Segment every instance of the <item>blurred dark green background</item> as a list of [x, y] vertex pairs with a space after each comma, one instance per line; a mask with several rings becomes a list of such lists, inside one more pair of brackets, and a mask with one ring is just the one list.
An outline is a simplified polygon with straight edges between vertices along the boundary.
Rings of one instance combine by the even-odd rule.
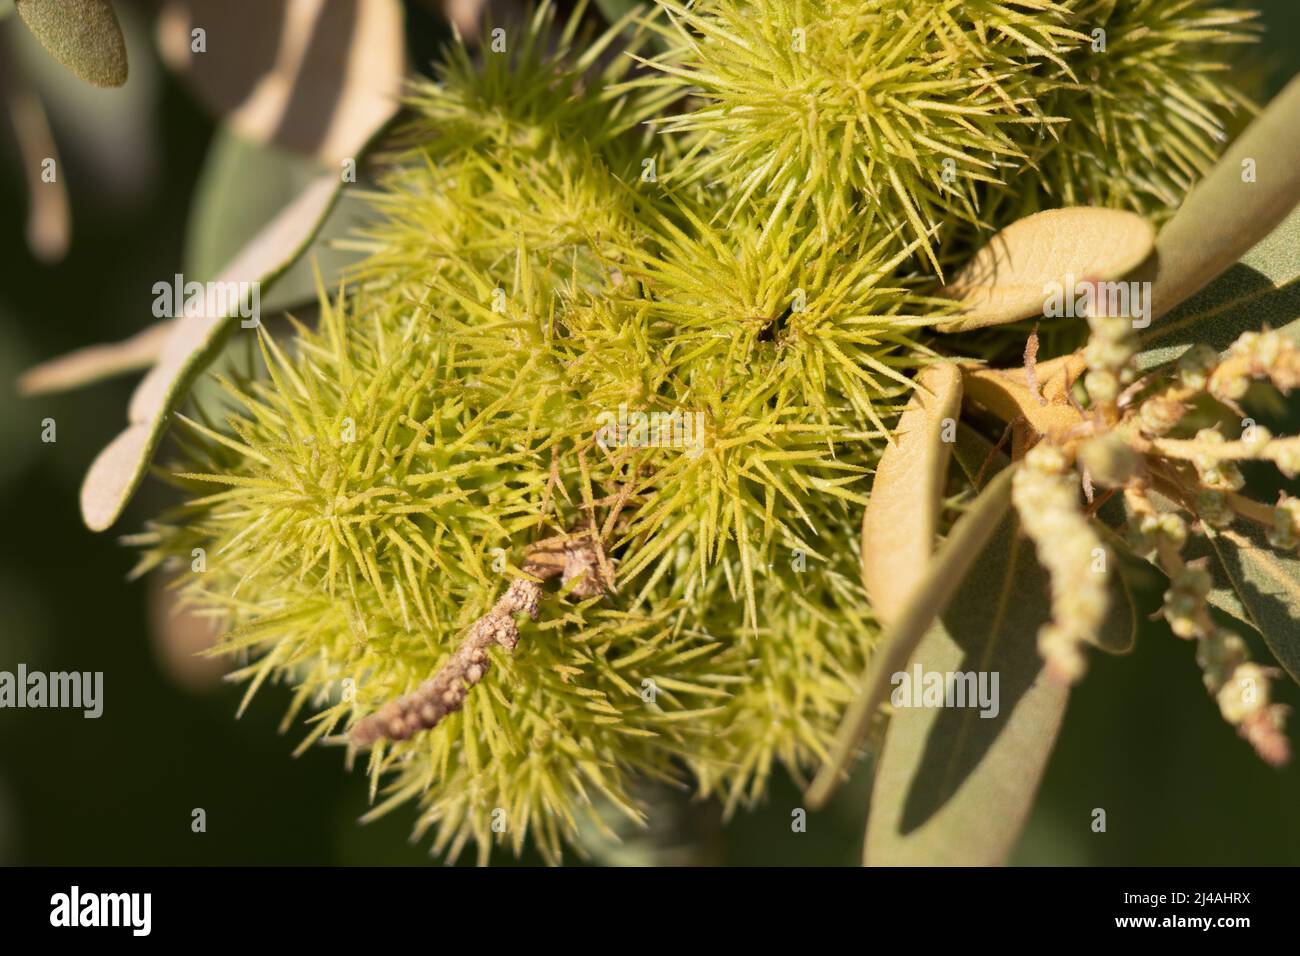
[[[116, 536], [138, 530], [166, 495], [157, 483], [148, 483], [112, 534], [94, 535], [82, 528], [76, 502], [81, 475], [95, 454], [121, 428], [133, 378], [57, 397], [18, 400], [8, 383], [31, 363], [88, 343], [123, 338], [150, 323], [151, 284], [182, 269], [187, 213], [214, 126], [155, 59], [146, 21], [128, 9], [133, 77], [129, 91], [68, 93], [53, 117], [72, 203], [74, 228], [71, 252], [57, 267], [39, 265], [23, 243], [24, 179], [12, 144], [0, 133], [0, 378], [5, 384], [0, 417], [0, 669], [104, 671], [105, 711], [98, 721], [65, 711], [0, 710], [0, 864], [425, 864], [428, 850], [407, 842], [412, 813], [401, 810], [365, 828], [356, 822], [367, 806], [363, 773], [344, 773], [341, 751], [318, 748], [295, 760], [290, 754], [303, 729], [276, 733], [288, 692], [265, 688], [241, 720], [233, 718], [242, 689], [227, 685], [187, 686], [158, 652], [149, 621], [149, 586], [124, 580], [133, 558]], [[1297, 864], [1300, 856], [1300, 767], [1270, 771], [1226, 725], [1202, 688], [1192, 648], [1158, 624], [1148, 626], [1129, 658], [1094, 657], [1090, 674], [1074, 696], [1031, 823], [1013, 860], [1027, 864]], [[764, 807], [738, 817], [715, 837], [710, 858], [732, 864], [848, 864], [858, 862], [869, 773], [864, 768], [828, 811], [810, 816], [806, 834], [790, 830], [800, 790], [781, 777]], [[1269, 33], [1251, 68], [1267, 67], [1270, 90], [1300, 69], [1300, 9], [1295, 0], [1260, 0]], [[58, 443], [41, 443], [41, 420], [56, 419]], [[1091, 833], [1092, 809], [1106, 809], [1108, 832]], [[206, 810], [207, 833], [191, 832], [191, 810]], [[1295, 706], [1300, 696], [1289, 686], [1282, 697]]]

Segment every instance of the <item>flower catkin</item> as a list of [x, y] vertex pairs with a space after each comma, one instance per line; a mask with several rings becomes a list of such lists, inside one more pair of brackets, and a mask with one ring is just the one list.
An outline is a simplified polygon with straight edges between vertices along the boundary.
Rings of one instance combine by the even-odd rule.
[[1071, 684], [1082, 677], [1087, 667], [1081, 645], [1095, 643], [1108, 609], [1108, 554], [1079, 505], [1080, 485], [1067, 456], [1060, 448], [1045, 443], [1035, 446], [1026, 455], [1012, 482], [1012, 499], [1025, 533], [1035, 544], [1038, 560], [1050, 574], [1052, 619], [1039, 630], [1038, 645], [1051, 679]]

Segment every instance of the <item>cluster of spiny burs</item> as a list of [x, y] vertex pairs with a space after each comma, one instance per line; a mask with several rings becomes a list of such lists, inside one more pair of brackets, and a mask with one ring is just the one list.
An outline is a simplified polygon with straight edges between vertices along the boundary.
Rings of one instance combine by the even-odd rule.
[[1187, 0], [1088, 3], [1083, 0], [710, 0], [687, 6], [661, 0], [656, 17], [591, 34], [582, 9], [562, 25], [547, 5], [472, 52], [455, 44], [434, 81], [417, 84], [373, 203], [380, 217], [362, 239], [370, 257], [337, 294], [323, 295], [320, 322], [281, 341], [259, 332], [264, 369], [221, 380], [239, 409], [225, 417], [195, 415], [181, 439], [187, 461], [171, 470], [189, 498], [152, 527], [146, 567], [206, 555], [205, 571], [177, 576], [187, 603], [223, 622], [221, 652], [237, 654], [251, 694], [270, 678], [295, 689], [286, 722], [309, 710], [313, 727], [302, 744], [335, 739], [368, 756], [376, 814], [412, 800], [437, 853], [531, 841], [549, 859], [613, 806], [635, 824], [644, 820], [634, 785], [640, 778], [674, 782], [733, 808], [759, 798], [776, 764], [798, 777], [821, 760], [879, 632], [859, 575], [858, 532], [874, 466], [922, 365], [938, 360], [933, 329], [953, 307], [935, 296], [943, 272], [995, 229], [1031, 210], [1071, 202], [1125, 206], [1159, 219], [1214, 157], [1232, 96], [1215, 78], [1229, 44], [1248, 38], [1248, 18]]

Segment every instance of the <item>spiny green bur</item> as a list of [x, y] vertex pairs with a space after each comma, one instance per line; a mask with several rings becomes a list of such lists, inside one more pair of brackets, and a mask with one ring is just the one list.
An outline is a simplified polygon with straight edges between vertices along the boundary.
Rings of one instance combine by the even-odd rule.
[[[179, 575], [186, 601], [226, 622], [221, 652], [238, 654], [250, 694], [270, 678], [295, 687], [289, 716], [314, 715], [305, 745], [335, 735], [431, 677], [517, 573], [530, 542], [595, 526], [618, 572], [612, 595], [550, 594], [512, 652], [491, 651], [492, 667], [458, 712], [404, 742], [382, 742], [368, 754], [377, 814], [412, 800], [438, 854], [532, 842], [550, 860], [612, 805], [637, 822], [636, 779], [680, 780], [733, 808], [759, 798], [777, 763], [798, 777], [820, 761], [878, 633], [860, 581], [857, 541], [871, 470], [946, 308], [932, 297], [937, 259], [968, 254], [973, 235], [1047, 196], [1144, 208], [1181, 194], [1219, 130], [1210, 109], [1230, 102], [1203, 67], [1211, 44], [1241, 37], [1234, 20], [1184, 0], [1125, 3], [716, 0], [687, 7], [664, 1], [653, 26], [670, 41], [647, 67], [612, 49], [620, 33], [593, 39], [543, 6], [531, 23], [507, 32], [507, 52], [451, 50], [437, 80], [414, 91], [397, 163], [373, 199], [383, 218], [363, 237], [371, 256], [339, 297], [322, 296], [322, 319], [283, 343], [261, 334], [262, 372], [221, 380], [239, 409], [223, 421], [191, 421], [180, 437], [186, 459], [173, 476], [190, 498], [151, 527], [143, 566], [190, 564], [193, 548], [205, 549], [206, 571]], [[1105, 23], [1111, 52], [1091, 56], [1085, 26]], [[1190, 78], [1186, 98], [1164, 88], [1173, 63]], [[1101, 89], [1086, 79], [1094, 63], [1108, 78]]]

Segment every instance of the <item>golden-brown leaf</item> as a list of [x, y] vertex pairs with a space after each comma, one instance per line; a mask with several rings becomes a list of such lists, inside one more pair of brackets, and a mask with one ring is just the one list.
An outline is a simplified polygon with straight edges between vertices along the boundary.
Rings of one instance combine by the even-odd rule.
[[943, 290], [945, 295], [960, 301], [963, 311], [957, 319], [939, 327], [943, 332], [958, 332], [1017, 321], [1041, 314], [1049, 285], [1057, 283], [1066, 288], [1073, 282], [1116, 280], [1134, 269], [1150, 255], [1156, 237], [1151, 223], [1131, 212], [1091, 207], [1072, 207], [1041, 212], [1021, 219], [997, 233]]
[[157, 323], [122, 341], [85, 347], [39, 364], [25, 372], [18, 381], [18, 392], [25, 396], [58, 392], [74, 389], [112, 376], [149, 367], [157, 359], [174, 326], [175, 319], [168, 319]]
[[[862, 531], [862, 577], [875, 614], [884, 625], [892, 622], [919, 581], [923, 578], [934, 543], [937, 523], [961, 400], [962, 375], [955, 363], [946, 363], [925, 367], [917, 376], [917, 390], [901, 418], [893, 441], [884, 451], [873, 482], [870, 501], [864, 515]], [[944, 440], [944, 420], [952, 421], [951, 438]]]

